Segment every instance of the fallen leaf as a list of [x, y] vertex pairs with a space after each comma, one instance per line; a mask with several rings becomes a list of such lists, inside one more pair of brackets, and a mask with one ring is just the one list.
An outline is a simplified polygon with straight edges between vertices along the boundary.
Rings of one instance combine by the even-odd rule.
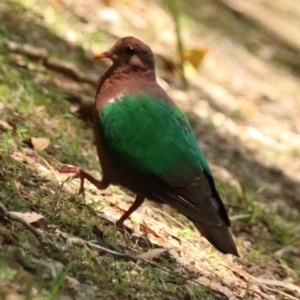
[[73, 277], [67, 276], [63, 279], [65, 280], [68, 287], [74, 291], [75, 290], [79, 290], [80, 286], [80, 282], [75, 278]]
[[38, 221], [45, 218], [44, 217], [44, 216], [35, 212], [28, 212], [24, 213], [11, 211], [10, 213], [11, 213], [19, 217], [20, 218], [24, 219], [25, 221], [29, 223], [33, 223]]
[[39, 151], [41, 151], [45, 149], [49, 146], [50, 142], [49, 138], [39, 138], [31, 137], [30, 140], [30, 142], [34, 150]]
[[194, 48], [186, 49], [184, 50], [184, 54], [186, 61], [190, 62], [192, 66], [196, 69], [200, 66], [204, 58], [209, 51], [209, 49], [207, 48], [202, 48], [198, 47], [200, 48]]
[[13, 130], [13, 128], [10, 124], [5, 121], [0, 120], [0, 127], [2, 127], [4, 129], [9, 130]]
[[163, 248], [155, 248], [157, 249], [153, 249], [146, 252], [140, 255], [139, 258], [148, 260], [152, 260], [154, 258], [159, 256], [167, 250]]

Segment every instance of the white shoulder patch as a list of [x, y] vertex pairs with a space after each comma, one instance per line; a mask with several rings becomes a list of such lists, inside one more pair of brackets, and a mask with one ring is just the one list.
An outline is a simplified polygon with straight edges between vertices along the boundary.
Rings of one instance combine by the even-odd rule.
[[113, 103], [118, 102], [123, 100], [123, 96], [125, 95], [121, 94], [113, 98], [109, 99], [108, 103]]

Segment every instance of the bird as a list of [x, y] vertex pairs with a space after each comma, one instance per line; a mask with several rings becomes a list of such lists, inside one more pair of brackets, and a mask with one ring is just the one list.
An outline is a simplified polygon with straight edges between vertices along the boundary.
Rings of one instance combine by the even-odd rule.
[[162, 204], [166, 204], [174, 208], [188, 219], [213, 246], [222, 253], [239, 256], [237, 248], [229, 229], [230, 222], [226, 209], [216, 188], [211, 170], [204, 155], [199, 148], [195, 135], [187, 118], [180, 108], [174, 103], [157, 81], [155, 71], [155, 60], [154, 55], [150, 47], [135, 37], [129, 36], [120, 39], [107, 51], [95, 55], [94, 60], [107, 59], [112, 60], [112, 65], [108, 69], [99, 79], [93, 110], [93, 127], [98, 156], [102, 170], [102, 180], [98, 180], [82, 169], [72, 166], [63, 167], [60, 172], [67, 173], [74, 173], [81, 181], [79, 191], [84, 192], [84, 181], [87, 180], [101, 190], [105, 189], [111, 184], [127, 188], [136, 195], [134, 202], [116, 223], [117, 227], [122, 228], [124, 222], [146, 199]]

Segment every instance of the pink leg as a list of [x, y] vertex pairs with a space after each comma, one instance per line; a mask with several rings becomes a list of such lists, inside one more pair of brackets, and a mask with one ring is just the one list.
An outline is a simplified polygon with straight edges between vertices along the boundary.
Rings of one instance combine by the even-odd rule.
[[[76, 177], [79, 177], [81, 181], [80, 184], [80, 188], [79, 192], [84, 194], [84, 180], [86, 179], [94, 185], [100, 190], [105, 189], [108, 187], [109, 183], [108, 183], [104, 181], [100, 181], [96, 179], [92, 176], [84, 171], [76, 167], [67, 166], [63, 166], [59, 171], [61, 173], [72, 173], [76, 175]], [[142, 205], [145, 199], [145, 197], [137, 194], [135, 200], [131, 206], [116, 223], [116, 227], [122, 230], [124, 230], [123, 225], [124, 221], [128, 219], [132, 213]]]
[[136, 196], [135, 200], [131, 206], [123, 215], [116, 223], [116, 227], [120, 229], [123, 229], [123, 224], [125, 220], [129, 218], [132, 213], [141, 206], [145, 199], [146, 198], [140, 195], [136, 195]]
[[59, 172], [62, 173], [72, 173], [76, 175], [75, 177], [79, 177], [80, 179], [80, 186], [79, 193], [83, 193], [84, 195], [84, 180], [86, 179], [91, 183], [101, 190], [106, 189], [109, 185], [110, 184], [106, 182], [102, 180], [102, 181], [96, 179], [92, 176], [84, 171], [76, 167], [66, 166], [64, 166], [60, 168]]

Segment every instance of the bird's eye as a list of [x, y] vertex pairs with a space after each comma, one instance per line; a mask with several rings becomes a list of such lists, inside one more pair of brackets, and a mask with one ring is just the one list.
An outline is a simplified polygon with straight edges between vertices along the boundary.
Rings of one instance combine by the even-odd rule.
[[130, 46], [129, 46], [125, 48], [125, 53], [130, 56], [134, 55], [135, 54], [135, 50], [134, 47]]

